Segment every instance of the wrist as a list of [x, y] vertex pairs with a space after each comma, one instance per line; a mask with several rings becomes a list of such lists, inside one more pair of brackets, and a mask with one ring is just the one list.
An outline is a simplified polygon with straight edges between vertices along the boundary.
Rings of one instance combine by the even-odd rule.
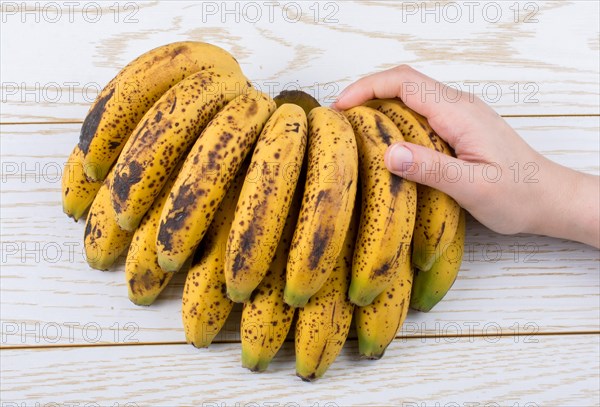
[[600, 208], [599, 204], [600, 186], [598, 177], [584, 174], [560, 165], [544, 158], [543, 168], [540, 168], [540, 175], [538, 181], [532, 189], [531, 209], [532, 213], [532, 221], [525, 232], [578, 241], [597, 247], [600, 245]]

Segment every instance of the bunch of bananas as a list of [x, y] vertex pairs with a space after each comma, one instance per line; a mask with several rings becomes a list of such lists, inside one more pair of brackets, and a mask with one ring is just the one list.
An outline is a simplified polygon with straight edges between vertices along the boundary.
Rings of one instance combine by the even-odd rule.
[[87, 213], [83, 244], [90, 267], [107, 271], [126, 250], [125, 274], [130, 301], [139, 305], [151, 305], [177, 272], [188, 272], [182, 299], [182, 319], [187, 341], [197, 347], [208, 347], [224, 324], [235, 302], [244, 303], [241, 319], [242, 365], [253, 371], [264, 371], [295, 326], [296, 372], [304, 381], [321, 377], [341, 351], [354, 317], [361, 356], [373, 359], [380, 358], [401, 327], [409, 307], [427, 312], [448, 292], [460, 268], [465, 236], [465, 212], [447, 195], [393, 175], [386, 170], [382, 158], [387, 146], [404, 139], [452, 155], [450, 148], [431, 129], [426, 120], [397, 100], [375, 100], [341, 113], [325, 107], [303, 92], [284, 92], [274, 99], [252, 87], [232, 55], [213, 45], [196, 42], [179, 42], [153, 49], [131, 62], [104, 88], [89, 111], [63, 177], [62, 194], [64, 212], [77, 221]]

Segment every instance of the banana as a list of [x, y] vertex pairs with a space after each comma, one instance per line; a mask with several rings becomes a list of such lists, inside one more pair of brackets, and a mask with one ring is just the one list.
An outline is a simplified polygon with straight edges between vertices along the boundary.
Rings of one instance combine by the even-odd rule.
[[88, 212], [84, 235], [84, 247], [87, 261], [91, 268], [102, 270], [108, 270], [121, 254], [126, 250], [130, 243], [133, 233], [121, 230], [115, 220], [115, 214], [111, 203], [110, 190], [110, 186], [114, 180], [114, 170], [111, 171], [100, 188]]
[[169, 178], [158, 196], [142, 220], [138, 228], [134, 233], [127, 257], [125, 268], [125, 274], [128, 287], [128, 296], [131, 302], [137, 305], [151, 305], [165, 288], [174, 275], [161, 269], [157, 262], [156, 236], [162, 209], [184, 161], [180, 159], [180, 162]]
[[355, 309], [354, 316], [358, 340], [359, 353], [363, 358], [372, 359], [380, 359], [388, 346], [392, 341], [403, 324], [408, 312], [413, 280], [413, 270], [410, 257], [406, 255], [400, 267], [400, 272], [389, 287], [376, 297], [372, 304]]
[[411, 308], [421, 311], [426, 312], [430, 311], [446, 294], [450, 289], [455, 281], [461, 265], [464, 251], [465, 231], [466, 226], [465, 211], [461, 209], [457, 230], [453, 239], [449, 244], [442, 249], [442, 253], [435, 261], [431, 268], [427, 271], [417, 270], [415, 274], [410, 304]]
[[364, 103], [364, 105], [375, 109], [386, 115], [399, 129], [405, 141], [426, 147], [448, 155], [453, 155], [452, 150], [444, 140], [438, 136], [429, 125], [426, 118], [415, 112], [398, 99], [374, 99]]
[[265, 276], [248, 301], [244, 305], [241, 321], [242, 366], [253, 371], [264, 371], [282, 345], [292, 324], [295, 308], [291, 307], [284, 302], [283, 297], [287, 259], [300, 207], [299, 199], [302, 189], [298, 187], [288, 213], [283, 232], [272, 262]]
[[83, 216], [92, 203], [103, 182], [90, 181], [86, 178], [83, 166], [83, 151], [76, 145], [66, 163], [61, 182], [62, 184], [62, 197], [63, 213], [77, 221]]
[[[418, 193], [416, 222], [413, 237], [413, 249], [412, 260], [416, 267], [422, 270], [429, 270], [436, 259], [441, 254], [441, 250], [451, 241], [457, 229], [460, 207], [456, 201], [444, 193], [430, 187], [420, 184], [417, 188]], [[446, 142], [437, 135], [430, 126], [425, 118], [410, 109], [401, 101], [394, 99], [368, 101], [365, 105], [372, 107], [380, 111], [390, 118], [402, 133], [406, 141], [433, 149], [439, 152], [452, 156], [453, 152]]]
[[201, 240], [234, 176], [238, 171], [244, 159], [253, 146], [263, 126], [275, 109], [275, 102], [267, 95], [257, 91], [251, 91], [234, 99], [219, 112], [201, 134], [186, 159], [162, 211], [157, 238], [158, 264], [166, 271], [177, 271], [192, 253]]
[[215, 70], [203, 70], [186, 78], [170, 89], [155, 103], [142, 119], [127, 142], [115, 166], [116, 174], [111, 187], [111, 195], [119, 226], [124, 230], [135, 231], [143, 216], [150, 207], [182, 155], [197, 138], [201, 131], [213, 116], [228, 102], [244, 91], [248, 85], [247, 80], [240, 73], [221, 73]]
[[182, 318], [187, 342], [198, 348], [209, 346], [223, 326], [233, 306], [233, 302], [227, 298], [224, 271], [224, 262], [226, 245], [234, 215], [235, 209], [244, 178], [245, 172], [241, 170], [234, 179], [215, 213], [214, 218], [194, 257], [193, 265], [187, 275], [182, 298]]
[[142, 55], [127, 65], [107, 85], [100, 93], [90, 109], [81, 128], [79, 146], [85, 155], [83, 161], [86, 174], [92, 180], [102, 181], [118, 157], [127, 140], [144, 115], [167, 90], [188, 76], [196, 72], [211, 68], [224, 72], [241, 72], [239, 65], [233, 57], [223, 49], [210, 44], [198, 42], [177, 42], [156, 48]]
[[340, 352], [347, 338], [349, 332], [354, 306], [347, 298], [347, 293], [350, 280], [352, 264], [352, 256], [356, 234], [359, 212], [357, 208], [353, 216], [349, 227], [342, 244], [342, 248], [334, 265], [328, 279], [319, 291], [311, 297], [304, 307], [299, 309], [295, 335], [296, 375], [305, 381], [312, 381], [322, 376], [334, 361]]
[[358, 176], [358, 165], [356, 141], [351, 126], [342, 114], [325, 107], [316, 107], [308, 114], [309, 128], [309, 141], [307, 175], [299, 219], [292, 242], [288, 260], [285, 291], [284, 296], [286, 303], [295, 307], [303, 307], [307, 302], [323, 285], [331, 272], [341, 250], [350, 222], [355, 201]]
[[409, 249], [414, 227], [417, 194], [415, 184], [392, 174], [385, 167], [383, 157], [388, 146], [403, 139], [401, 133], [391, 120], [381, 113], [369, 107], [359, 106], [345, 112], [355, 131], [359, 154], [362, 195], [362, 214], [353, 262], [352, 279], [349, 292], [350, 301], [359, 306], [367, 306], [396, 279], [400, 272], [402, 263], [409, 254]]
[[298, 179], [306, 145], [307, 125], [306, 115], [302, 108], [293, 104], [283, 104], [273, 114], [265, 125], [256, 145], [246, 179], [241, 192], [227, 246], [225, 268], [228, 297], [236, 302], [245, 302], [264, 277], [274, 256], [286, 219]]

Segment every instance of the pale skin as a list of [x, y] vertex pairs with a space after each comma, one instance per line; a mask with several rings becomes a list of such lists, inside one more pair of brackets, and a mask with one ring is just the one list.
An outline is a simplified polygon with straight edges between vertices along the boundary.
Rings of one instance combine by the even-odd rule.
[[456, 158], [447, 156], [427, 148], [406, 142], [394, 144], [388, 148], [383, 158], [388, 169], [396, 175], [440, 190], [451, 196], [475, 218], [490, 229], [503, 234], [530, 233], [572, 240], [600, 248], [600, 177], [581, 173], [560, 165], [544, 157], [528, 145], [491, 107], [475, 96], [446, 86], [406, 65], [401, 66], [362, 78], [345, 89], [332, 107], [339, 110], [345, 110], [376, 98], [399, 98], [412, 109], [426, 117], [432, 128], [455, 150]]

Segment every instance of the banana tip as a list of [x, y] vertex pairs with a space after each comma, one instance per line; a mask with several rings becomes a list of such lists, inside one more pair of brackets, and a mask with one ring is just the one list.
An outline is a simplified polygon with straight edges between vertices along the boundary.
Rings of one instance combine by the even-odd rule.
[[382, 358], [384, 354], [383, 352], [379, 354], [374, 353], [364, 354], [360, 353], [360, 358], [364, 360], [378, 360]]
[[317, 376], [314, 372], [308, 375], [300, 374], [302, 373], [297, 372], [296, 375], [298, 377], [303, 381], [306, 382], [311, 382], [315, 381], [318, 377]]
[[292, 292], [286, 287], [284, 291], [284, 302], [290, 306], [297, 308], [301, 308], [305, 306], [309, 300], [311, 296], [304, 295], [300, 295]]
[[244, 303], [248, 301], [251, 295], [251, 291], [250, 293], [240, 292], [228, 288], [226, 294], [228, 298], [232, 301], [236, 303]]

